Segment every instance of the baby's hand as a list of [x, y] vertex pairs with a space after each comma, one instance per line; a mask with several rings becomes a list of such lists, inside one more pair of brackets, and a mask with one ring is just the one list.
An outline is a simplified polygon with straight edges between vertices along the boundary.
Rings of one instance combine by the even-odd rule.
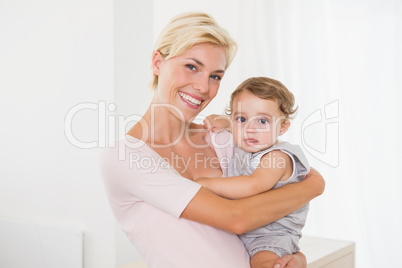
[[206, 117], [203, 121], [203, 126], [208, 130], [213, 132], [214, 133], [219, 133], [223, 131], [224, 130], [231, 132], [231, 121], [229, 117], [228, 116], [218, 115], [213, 114]]

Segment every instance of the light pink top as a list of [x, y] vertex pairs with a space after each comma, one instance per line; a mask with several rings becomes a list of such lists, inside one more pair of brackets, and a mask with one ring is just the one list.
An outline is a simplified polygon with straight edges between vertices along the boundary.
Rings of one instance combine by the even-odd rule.
[[[185, 219], [179, 218], [184, 209], [201, 187], [200, 185], [181, 176], [151, 148], [143, 142], [130, 136], [126, 136], [126, 140], [120, 141], [118, 147], [105, 150], [101, 156], [101, 165], [105, 189], [113, 212], [121, 227], [147, 264], [151, 268], [203, 268], [207, 267], [216, 268], [249, 268], [249, 256], [237, 235], [206, 225]], [[211, 134], [211, 140], [214, 145], [217, 155], [221, 162], [224, 175], [227, 175], [228, 160], [233, 154], [233, 145], [228, 132], [223, 132], [217, 135]]]

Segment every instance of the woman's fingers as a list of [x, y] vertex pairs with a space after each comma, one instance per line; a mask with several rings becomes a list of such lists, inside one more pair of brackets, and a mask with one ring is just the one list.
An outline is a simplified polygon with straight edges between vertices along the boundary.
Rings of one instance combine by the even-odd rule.
[[292, 255], [285, 255], [281, 257], [281, 258], [277, 260], [275, 266], [274, 264], [274, 268], [306, 268], [307, 266], [306, 258], [304, 254], [300, 252], [298, 252]]

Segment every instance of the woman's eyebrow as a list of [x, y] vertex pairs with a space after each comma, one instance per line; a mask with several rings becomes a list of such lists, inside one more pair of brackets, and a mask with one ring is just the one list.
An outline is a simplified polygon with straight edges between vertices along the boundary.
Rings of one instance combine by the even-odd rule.
[[202, 62], [195, 58], [189, 58], [187, 59], [191, 60], [195, 62], [202, 67], [204, 67], [204, 64]]
[[[204, 64], [199, 60], [195, 58], [188, 58], [186, 59], [191, 60], [195, 62], [202, 67], [204, 67]], [[220, 73], [225, 73], [225, 70], [219, 69], [220, 70], [216, 70], [215, 72]]]

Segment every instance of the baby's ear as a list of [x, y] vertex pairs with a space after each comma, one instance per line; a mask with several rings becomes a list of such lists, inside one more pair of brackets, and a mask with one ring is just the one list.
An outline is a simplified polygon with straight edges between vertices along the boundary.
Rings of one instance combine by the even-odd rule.
[[290, 126], [290, 122], [287, 118], [284, 122], [282, 122], [280, 131], [279, 135], [282, 135], [287, 132], [287, 131]]

